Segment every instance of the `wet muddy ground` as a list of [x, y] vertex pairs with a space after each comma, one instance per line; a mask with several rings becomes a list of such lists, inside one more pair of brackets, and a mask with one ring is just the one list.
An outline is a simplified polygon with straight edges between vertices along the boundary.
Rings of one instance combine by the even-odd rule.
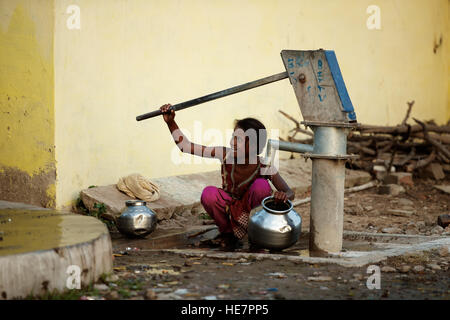
[[[377, 265], [381, 268], [388, 266], [402, 270], [402, 266], [410, 266], [410, 271], [381, 272], [381, 288], [369, 290], [366, 284], [368, 278], [372, 273], [368, 274], [366, 266], [359, 268], [350, 268], [333, 265], [314, 265], [281, 261], [222, 260], [206, 258], [184, 258], [173, 254], [148, 252], [130, 252], [127, 256], [116, 257], [116, 273], [124, 283], [136, 284], [140, 286], [138, 290], [129, 289], [130, 298], [148, 298], [152, 291], [156, 298], [165, 299], [321, 299], [450, 299], [450, 280], [448, 266], [448, 257], [441, 257], [438, 252], [390, 259]], [[416, 266], [423, 267], [417, 271], [413, 271]], [[148, 261], [154, 262], [149, 267]]]
[[107, 277], [93, 287], [82, 290], [74, 290], [70, 294], [47, 298], [68, 299], [124, 299], [141, 300], [145, 299], [224, 300], [321, 299], [431, 299], [446, 300], [450, 299], [450, 277], [448, 252], [445, 257], [437, 250], [421, 254], [392, 258], [376, 264], [381, 269], [380, 289], [368, 289], [367, 280], [372, 273], [367, 273], [367, 266], [351, 268], [334, 265], [297, 263], [286, 261], [232, 259], [190, 258], [168, 253], [139, 250], [131, 250], [123, 254], [115, 256], [114, 274]]

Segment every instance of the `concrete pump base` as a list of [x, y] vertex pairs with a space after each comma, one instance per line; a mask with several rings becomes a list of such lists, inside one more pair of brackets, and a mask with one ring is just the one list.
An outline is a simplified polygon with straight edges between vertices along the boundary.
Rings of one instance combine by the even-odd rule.
[[[92, 217], [58, 212], [4, 201], [0, 201], [0, 299], [25, 298], [30, 295], [38, 296], [48, 292], [61, 291], [68, 289], [67, 284], [74, 289], [78, 282], [82, 286], [86, 286], [95, 281], [103, 274], [112, 273], [112, 248], [109, 232], [103, 223]], [[77, 274], [79, 270], [79, 281], [77, 281]]]

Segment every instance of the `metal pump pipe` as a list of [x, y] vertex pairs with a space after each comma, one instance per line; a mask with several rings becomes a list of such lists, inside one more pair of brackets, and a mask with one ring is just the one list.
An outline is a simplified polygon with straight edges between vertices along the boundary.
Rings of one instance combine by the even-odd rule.
[[345, 179], [345, 161], [350, 157], [346, 154], [347, 136], [349, 128], [332, 126], [311, 126], [314, 133], [314, 144], [312, 145], [288, 142], [269, 139], [267, 145], [266, 158], [271, 162], [273, 155], [272, 150], [288, 151], [297, 153], [301, 153], [312, 159], [312, 179], [310, 225], [310, 239], [309, 244], [310, 254], [319, 256], [330, 253], [337, 253], [342, 249], [343, 229], [343, 214]]
[[345, 169], [347, 137], [348, 129], [337, 127], [324, 127], [312, 127], [314, 134], [314, 148], [312, 157], [312, 180], [311, 199], [310, 222], [310, 237], [309, 246], [310, 252], [316, 255], [321, 255], [331, 253], [337, 253], [342, 250], [343, 234], [343, 219], [345, 176]]
[[297, 153], [310, 153], [314, 150], [312, 145], [296, 143], [282, 141], [270, 139], [268, 139], [266, 151], [266, 157], [267, 159], [271, 159], [272, 153], [272, 149], [274, 149], [282, 151], [289, 151]]

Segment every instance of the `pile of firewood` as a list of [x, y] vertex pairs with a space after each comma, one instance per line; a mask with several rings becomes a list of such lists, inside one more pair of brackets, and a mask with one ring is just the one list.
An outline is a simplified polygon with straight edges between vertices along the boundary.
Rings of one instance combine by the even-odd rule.
[[[359, 155], [359, 158], [348, 163], [351, 168], [364, 170], [374, 173], [375, 169], [381, 168], [387, 171], [419, 172], [431, 164], [440, 166], [447, 170], [450, 168], [450, 121], [445, 125], [437, 125], [432, 121], [423, 121], [413, 118], [415, 125], [407, 123], [414, 101], [408, 103], [407, 113], [402, 123], [396, 126], [378, 126], [361, 124], [348, 134], [347, 153]], [[293, 117], [280, 110], [279, 112], [294, 122], [295, 126], [288, 134], [287, 141], [294, 142], [312, 144], [313, 133], [308, 129], [301, 128], [300, 123]], [[297, 137], [298, 133], [308, 136], [301, 139]]]

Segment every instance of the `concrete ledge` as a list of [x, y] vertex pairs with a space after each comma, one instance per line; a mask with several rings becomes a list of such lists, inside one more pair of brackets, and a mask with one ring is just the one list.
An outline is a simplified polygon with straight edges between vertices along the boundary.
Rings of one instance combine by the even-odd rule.
[[136, 247], [140, 249], [165, 249], [170, 248], [183, 247], [197, 240], [201, 239], [203, 235], [213, 230], [217, 230], [217, 226], [213, 225], [206, 225], [204, 226], [193, 226], [182, 230], [178, 229], [172, 230], [156, 230], [146, 238], [142, 239], [132, 239], [126, 238], [119, 233], [112, 235], [112, 242], [114, 251], [118, 250], [122, 250], [128, 247]]
[[52, 210], [50, 209], [44, 208], [32, 205], [22, 203], [0, 200], [0, 210], [5, 209], [17, 209], [36, 210]]
[[407, 239], [411, 242], [402, 244], [396, 243], [392, 243], [388, 246], [383, 248], [375, 248], [371, 251], [348, 251], [327, 257], [310, 257], [306, 255], [295, 255], [283, 254], [261, 253], [233, 252], [222, 252], [209, 250], [191, 249], [184, 250], [180, 249], [173, 249], [153, 250], [155, 251], [171, 253], [189, 257], [193, 256], [198, 257], [204, 257], [220, 259], [238, 259], [243, 258], [247, 259], [262, 260], [267, 259], [276, 261], [283, 260], [301, 263], [318, 264], [325, 263], [335, 264], [347, 267], [358, 267], [379, 262], [393, 256], [398, 256], [436, 249], [442, 246], [446, 246], [450, 247], [450, 237], [444, 237], [440, 236], [432, 237], [417, 236], [411, 235], [391, 234], [389, 235], [358, 232], [344, 232], [344, 237], [348, 236], [353, 237], [357, 236], [360, 239], [373, 239], [384, 240]]

